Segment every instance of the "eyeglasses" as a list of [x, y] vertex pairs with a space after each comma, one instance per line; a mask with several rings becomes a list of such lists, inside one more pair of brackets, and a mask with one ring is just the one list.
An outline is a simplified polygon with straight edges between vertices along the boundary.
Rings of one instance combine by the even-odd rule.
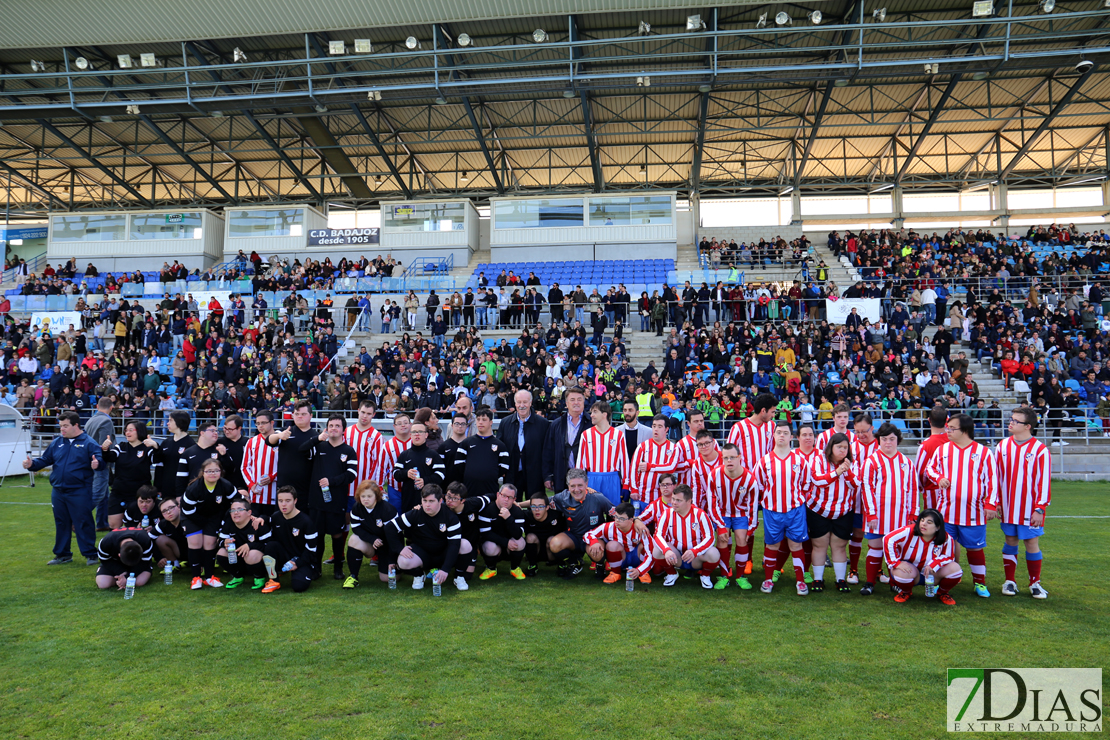
[[232, 513], [242, 513], [250, 511], [248, 510], [250, 509], [242, 508], [232, 508], [228, 510]]
[[533, 510], [542, 510], [548, 508], [547, 505], [541, 504], [539, 505], [530, 505], [529, 508]]

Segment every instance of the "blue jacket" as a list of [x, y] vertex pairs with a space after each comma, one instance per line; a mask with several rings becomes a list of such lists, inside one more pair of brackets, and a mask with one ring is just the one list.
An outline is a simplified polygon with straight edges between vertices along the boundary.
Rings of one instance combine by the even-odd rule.
[[94, 471], [91, 467], [91, 459], [98, 459], [98, 467], [104, 465], [101, 448], [86, 434], [83, 432], [71, 440], [58, 435], [44, 452], [42, 456], [33, 460], [31, 470], [35, 472], [51, 465], [50, 482], [52, 487], [58, 489], [91, 489]]

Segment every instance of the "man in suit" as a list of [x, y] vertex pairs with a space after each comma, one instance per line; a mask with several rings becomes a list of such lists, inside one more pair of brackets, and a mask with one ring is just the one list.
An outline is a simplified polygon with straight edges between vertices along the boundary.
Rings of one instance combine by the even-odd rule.
[[505, 482], [511, 482], [517, 487], [520, 497], [525, 500], [532, 494], [544, 491], [544, 470], [543, 457], [544, 445], [550, 422], [531, 411], [532, 395], [528, 390], [518, 390], [514, 396], [515, 413], [503, 419], [498, 431], [498, 437], [509, 448], [509, 472]]
[[625, 449], [628, 463], [630, 463], [637, 447], [652, 437], [652, 431], [650, 427], [639, 422], [638, 417], [638, 405], [635, 400], [630, 397], [626, 397], [623, 402], [622, 413], [624, 424], [617, 427], [625, 439]]
[[564, 394], [567, 409], [567, 413], [551, 422], [544, 447], [544, 484], [546, 488], [556, 492], [565, 490], [567, 471], [577, 466], [578, 454], [582, 433], [593, 425], [589, 415], [584, 413], [585, 405], [585, 395], [583, 389], [572, 385]]

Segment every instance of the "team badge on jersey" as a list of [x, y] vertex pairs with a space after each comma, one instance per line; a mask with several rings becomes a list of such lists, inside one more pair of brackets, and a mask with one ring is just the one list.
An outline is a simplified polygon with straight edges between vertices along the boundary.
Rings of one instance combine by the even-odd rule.
[[431, 466], [433, 461], [434, 460], [430, 457], [429, 457], [425, 459], [425, 462], [426, 466]]
[[596, 515], [594, 515], [590, 517], [590, 526], [596, 526], [598, 523], [599, 517]]
[[300, 531], [296, 528], [292, 528], [292, 533], [294, 537], [299, 536]]
[[220, 504], [222, 501], [223, 496], [217, 496], [215, 500], [217, 504]]
[[475, 521], [475, 515], [476, 514], [472, 513], [468, 515], [468, 520], [472, 522]]
[[254, 542], [255, 540], [255, 535], [251, 534], [248, 534], [247, 538], [249, 543], [250, 542]]
[[1025, 455], [1025, 460], [1028, 461], [1032, 461], [1034, 457], [1033, 453], [1030, 452]]
[[346, 454], [342, 454], [340, 457], [341, 462], [346, 462], [348, 457]]
[[441, 523], [439, 526], [439, 530], [442, 532], [445, 532], [447, 528], [445, 523]]
[[211, 454], [211, 459], [217, 459], [218, 455], [218, 453], [217, 451], [213, 451]]
[[381, 519], [377, 519], [376, 522], [376, 526], [380, 528], [383, 526], [383, 523]]
[[495, 444], [491, 445], [491, 451], [496, 452], [497, 452], [498, 448], [499, 447]]

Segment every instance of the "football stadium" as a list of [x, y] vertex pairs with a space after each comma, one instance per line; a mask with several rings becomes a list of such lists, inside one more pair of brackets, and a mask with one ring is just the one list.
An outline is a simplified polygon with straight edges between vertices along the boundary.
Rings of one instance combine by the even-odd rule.
[[11, 0], [0, 23], [0, 189], [3, 195], [0, 364], [0, 727], [5, 738], [410, 738], [937, 738], [953, 732], [1027, 738], [1042, 732], [1103, 733], [1110, 594], [1099, 563], [1110, 508], [1110, 0], [749, 0], [701, 6], [656, 0], [376, 1], [183, 0], [170, 4]]

